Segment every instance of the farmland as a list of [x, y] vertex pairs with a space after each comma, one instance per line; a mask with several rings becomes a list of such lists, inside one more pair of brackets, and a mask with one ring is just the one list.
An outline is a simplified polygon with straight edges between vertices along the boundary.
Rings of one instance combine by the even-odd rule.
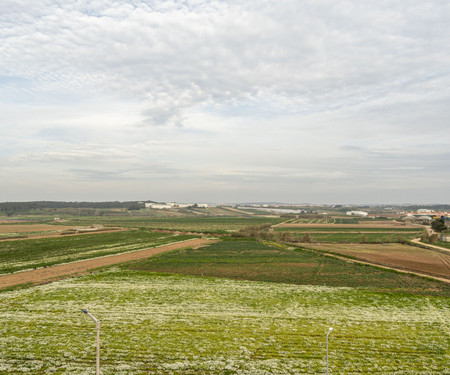
[[85, 307], [101, 320], [102, 374], [312, 374], [325, 373], [325, 336], [329, 326], [335, 327], [330, 339], [330, 372], [342, 374], [445, 374], [448, 369], [449, 302], [447, 298], [404, 294], [371, 292], [364, 289], [293, 285], [161, 274], [115, 268], [90, 275], [23, 290], [0, 293], [0, 333], [0, 372], [11, 374], [29, 372], [35, 374], [85, 374], [93, 371], [95, 363], [95, 327], [79, 310]]
[[308, 285], [321, 285], [350, 287], [355, 286], [386, 291], [402, 291], [412, 293], [450, 295], [450, 285], [427, 280], [417, 277], [351, 263], [298, 248], [287, 248], [250, 241], [222, 241], [200, 249], [168, 253], [157, 257], [152, 257], [134, 264], [133, 269], [167, 273], [177, 273], [189, 275], [222, 277], [239, 279]]
[[73, 227], [65, 226], [59, 226], [47, 224], [30, 224], [26, 223], [24, 224], [0, 224], [0, 240], [8, 239], [23, 238], [27, 238], [31, 236], [50, 236], [56, 234], [60, 234], [67, 230], [71, 230]]
[[290, 233], [292, 239], [295, 240], [301, 241], [305, 234], [308, 233], [312, 242], [350, 242], [373, 243], [379, 243], [402, 242], [414, 239], [420, 236], [422, 232], [410, 232], [412, 233], [404, 232], [358, 232], [314, 232], [309, 231], [301, 233]]
[[[283, 232], [288, 233], [292, 241], [297, 241], [302, 242], [307, 238], [309, 242], [353, 242], [374, 243], [397, 242], [405, 242], [421, 236], [424, 228], [416, 226], [410, 227], [399, 226], [396, 224], [389, 225], [384, 222], [380, 225], [371, 223], [370, 225], [358, 224], [357, 225], [351, 224], [304, 224], [292, 225], [289, 223], [285, 223], [272, 229], [276, 232]], [[355, 220], [353, 219], [341, 219], [344, 220]]]
[[108, 255], [140, 250], [194, 237], [185, 235], [176, 235], [169, 233], [156, 233], [146, 230], [135, 230], [106, 233], [100, 233], [75, 236], [65, 236], [36, 239], [28, 239], [13, 241], [0, 241], [0, 274], [6, 274], [23, 270], [32, 269]]
[[[276, 224], [284, 221], [277, 217], [254, 217], [212, 216], [186, 216], [184, 217], [161, 217], [157, 218], [135, 217], [126, 218], [118, 217], [96, 217], [95, 222], [106, 226], [118, 226], [128, 228], [142, 228], [164, 230], [185, 231], [203, 233], [201, 232], [212, 233], [228, 233], [237, 231], [251, 225], [272, 224]], [[93, 218], [71, 218], [63, 225], [89, 225], [93, 223]]]
[[[205, 216], [205, 210], [195, 209], [186, 217], [181, 210], [168, 217], [159, 212], [149, 218], [139, 214], [126, 216], [65, 217], [59, 222], [22, 223], [12, 230], [2, 223], [4, 236], [28, 238], [0, 242], [0, 275], [65, 263], [146, 249], [191, 238], [214, 236], [218, 242], [199, 248], [183, 248], [134, 262], [102, 269], [87, 275], [69, 278], [44, 285], [12, 290], [0, 290], [0, 374], [93, 374], [95, 363], [95, 326], [79, 309], [86, 308], [101, 320], [101, 374], [242, 374], [325, 374], [325, 337], [329, 327], [334, 327], [330, 340], [330, 374], [446, 374], [450, 357], [448, 350], [450, 333], [450, 284], [327, 256], [336, 245], [359, 245], [349, 257], [359, 257], [365, 249], [380, 252], [386, 244], [337, 244], [341, 242], [380, 242], [420, 236], [422, 228], [385, 223], [365, 225], [352, 218], [324, 218], [325, 222], [284, 224], [269, 229], [287, 219], [252, 214], [232, 216], [233, 209], [210, 209], [217, 216]], [[275, 236], [285, 233], [300, 237], [308, 233], [316, 243], [290, 245], [267, 240], [261, 242], [245, 236], [246, 228]], [[95, 226], [106, 229], [119, 228], [124, 230], [72, 236], [72, 228]], [[383, 252], [385, 258], [392, 255], [392, 248]], [[430, 258], [428, 250], [414, 248], [418, 252], [423, 251]], [[410, 253], [408, 259], [413, 259], [420, 253]]]
[[432, 250], [414, 246], [399, 244], [370, 244], [307, 244], [308, 247], [329, 252], [336, 253], [379, 264], [391, 266], [401, 269], [415, 271], [446, 278], [450, 280], [450, 254], [443, 252]]

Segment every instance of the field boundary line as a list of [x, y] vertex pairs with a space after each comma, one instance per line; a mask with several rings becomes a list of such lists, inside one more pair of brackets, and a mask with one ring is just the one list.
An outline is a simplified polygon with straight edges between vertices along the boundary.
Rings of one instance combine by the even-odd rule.
[[421, 245], [430, 249], [435, 249], [446, 252], [446, 253], [450, 253], [450, 249], [444, 248], [446, 247], [441, 247], [436, 245], [428, 244], [420, 241], [420, 238], [415, 238], [417, 239], [412, 239], [411, 242], [413, 242], [415, 244]]
[[19, 272], [13, 274], [0, 276], [0, 289], [17, 286], [23, 284], [31, 284], [35, 285], [50, 282], [59, 279], [72, 276], [78, 276], [87, 273], [88, 271], [103, 267], [146, 258], [165, 252], [182, 249], [182, 248], [191, 247], [197, 248], [214, 242], [217, 240], [202, 238], [196, 238], [168, 244], [147, 249], [128, 252], [73, 262], [31, 270]]

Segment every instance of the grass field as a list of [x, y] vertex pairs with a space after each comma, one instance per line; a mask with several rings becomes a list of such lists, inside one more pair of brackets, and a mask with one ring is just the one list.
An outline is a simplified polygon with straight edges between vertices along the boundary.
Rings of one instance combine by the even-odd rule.
[[355, 264], [300, 249], [288, 249], [277, 246], [271, 246], [252, 241], [223, 241], [195, 250], [185, 250], [165, 254], [132, 264], [133, 269], [191, 275], [223, 277], [238, 279], [309, 285], [319, 285], [369, 288], [373, 290], [394, 291], [402, 291], [411, 293], [436, 294], [450, 296], [450, 285], [421, 278], [368, 266]]
[[116, 232], [89, 234], [74, 236], [64, 236], [51, 238], [33, 239], [26, 239], [14, 241], [6, 241], [0, 242], [0, 274], [6, 274], [23, 270], [45, 267], [53, 265], [125, 252], [144, 249], [182, 240], [195, 237], [184, 235], [178, 236], [173, 234], [165, 233], [155, 233], [148, 230], [131, 230]]
[[423, 232], [395, 232], [385, 233], [381, 232], [361, 233], [348, 232], [340, 233], [322, 233], [306, 232], [298, 233], [295, 232], [290, 235], [295, 240], [300, 240], [308, 233], [313, 242], [350, 242], [357, 243], [361, 242], [372, 243], [379, 243], [402, 242], [411, 240], [419, 237]]
[[101, 366], [103, 374], [263, 374], [325, 374], [325, 338], [329, 326], [334, 327], [329, 343], [330, 374], [448, 374], [450, 308], [448, 298], [377, 293], [359, 289], [293, 285], [158, 274], [116, 269], [29, 289], [0, 293], [0, 373], [11, 374], [82, 374], [95, 373], [95, 325], [79, 309], [86, 308], [101, 320]]

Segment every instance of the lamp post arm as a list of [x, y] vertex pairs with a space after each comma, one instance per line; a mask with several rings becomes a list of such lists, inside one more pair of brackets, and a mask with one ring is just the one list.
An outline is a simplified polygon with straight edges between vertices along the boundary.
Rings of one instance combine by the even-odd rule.
[[89, 316], [96, 324], [97, 333], [96, 358], [96, 375], [100, 375], [100, 321], [85, 309], [80, 310]]

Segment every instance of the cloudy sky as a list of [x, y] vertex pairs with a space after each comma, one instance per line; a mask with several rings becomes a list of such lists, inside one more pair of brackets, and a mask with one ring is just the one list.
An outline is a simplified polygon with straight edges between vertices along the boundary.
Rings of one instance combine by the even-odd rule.
[[229, 202], [272, 201], [326, 203], [450, 203], [450, 2], [443, 0], [373, 1], [343, 0], [1, 0], [0, 5], [0, 201], [57, 200], [145, 200], [191, 202]]

